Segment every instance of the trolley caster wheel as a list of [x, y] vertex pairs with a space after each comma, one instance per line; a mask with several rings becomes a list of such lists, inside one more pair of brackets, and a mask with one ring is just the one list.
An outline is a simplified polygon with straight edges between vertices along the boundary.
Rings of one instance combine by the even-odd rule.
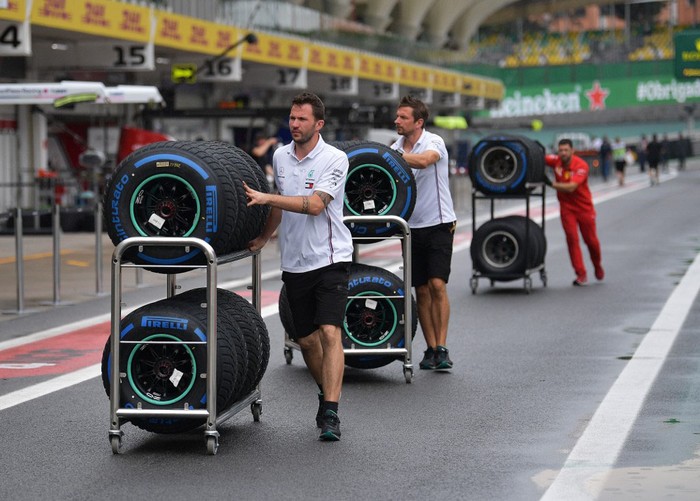
[[218, 451], [219, 446], [219, 442], [218, 437], [214, 436], [206, 436], [205, 438], [206, 442], [207, 454], [210, 455], [216, 455]]
[[122, 437], [118, 435], [112, 435], [108, 438], [110, 438], [110, 443], [113, 454], [119, 454], [122, 444]]
[[404, 367], [403, 371], [406, 383], [409, 384], [411, 383], [414, 375], [412, 367]]
[[478, 286], [478, 279], [474, 278], [471, 278], [470, 281], [470, 286], [472, 294], [476, 294], [476, 293]]
[[532, 279], [529, 277], [525, 277], [524, 280], [524, 286], [526, 294], [530, 294], [530, 293], [532, 290]]
[[287, 365], [291, 365], [293, 358], [293, 351], [290, 347], [285, 347], [284, 350], [284, 355], [286, 362]]
[[259, 422], [262, 414], [262, 406], [261, 402], [253, 402], [251, 405], [251, 411], [253, 416], [254, 422]]

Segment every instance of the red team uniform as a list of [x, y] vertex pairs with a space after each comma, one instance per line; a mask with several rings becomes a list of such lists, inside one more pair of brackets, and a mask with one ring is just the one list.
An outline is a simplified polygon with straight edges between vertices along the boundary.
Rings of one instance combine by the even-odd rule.
[[547, 155], [546, 164], [553, 168], [556, 182], [565, 183], [573, 182], [578, 184], [577, 189], [569, 193], [557, 190], [557, 196], [560, 203], [561, 222], [565, 233], [571, 261], [578, 280], [585, 282], [587, 278], [587, 274], [583, 259], [578, 236], [579, 228], [585, 243], [589, 250], [590, 256], [596, 270], [596, 277], [602, 278], [601, 254], [600, 245], [597, 235], [595, 219], [596, 215], [588, 182], [589, 166], [583, 159], [575, 155], [572, 156], [568, 166], [563, 166], [560, 156], [555, 155]]

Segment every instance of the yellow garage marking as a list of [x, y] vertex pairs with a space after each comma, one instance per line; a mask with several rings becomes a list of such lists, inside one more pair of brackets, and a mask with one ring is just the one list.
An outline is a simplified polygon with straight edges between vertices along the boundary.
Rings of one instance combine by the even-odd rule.
[[66, 260], [66, 264], [71, 265], [69, 266], [84, 267], [82, 268], [90, 266], [88, 265], [90, 264], [86, 261], [74, 260]]
[[[54, 254], [51, 252], [43, 252], [27, 255], [25, 255], [23, 261], [30, 261], [43, 259], [47, 258], [51, 258]], [[16, 261], [16, 256], [10, 257], [0, 258], [0, 265], [7, 264], [14, 264]], [[78, 251], [72, 250], [63, 250], [59, 252], [61, 256], [73, 254]]]

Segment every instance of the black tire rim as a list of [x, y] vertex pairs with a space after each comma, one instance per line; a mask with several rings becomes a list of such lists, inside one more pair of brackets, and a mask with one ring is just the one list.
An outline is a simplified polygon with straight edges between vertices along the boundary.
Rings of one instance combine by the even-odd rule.
[[480, 169], [484, 176], [489, 182], [498, 184], [507, 182], [516, 175], [518, 167], [518, 160], [511, 149], [501, 146], [494, 146], [486, 151], [481, 158]]
[[[197, 374], [197, 365], [194, 354], [190, 347], [174, 336], [166, 334], [156, 334], [143, 339], [144, 343], [136, 345], [129, 355], [127, 365], [127, 379], [133, 391], [144, 401], [156, 405], [171, 405], [183, 399], [191, 390], [195, 383]], [[174, 341], [174, 343], [162, 344], [146, 343], [150, 341]]]
[[482, 255], [488, 265], [496, 269], [502, 269], [506, 268], [512, 264], [520, 252], [518, 241], [510, 233], [503, 231], [497, 231], [488, 235], [482, 245]]
[[387, 343], [397, 329], [399, 317], [393, 303], [382, 296], [379, 292], [368, 291], [357, 294], [355, 298], [349, 298], [346, 308], [344, 327], [346, 334], [352, 342], [363, 347], [376, 347]]
[[140, 184], [134, 192], [130, 205], [130, 213], [133, 226], [141, 236], [187, 237], [191, 235], [199, 222], [201, 210], [199, 199], [195, 190], [192, 185], [182, 178], [171, 174], [160, 174], [149, 177]]
[[346, 183], [345, 206], [352, 215], [382, 215], [391, 210], [396, 201], [396, 184], [393, 177], [389, 171], [377, 165], [364, 164], [356, 167], [347, 175]]

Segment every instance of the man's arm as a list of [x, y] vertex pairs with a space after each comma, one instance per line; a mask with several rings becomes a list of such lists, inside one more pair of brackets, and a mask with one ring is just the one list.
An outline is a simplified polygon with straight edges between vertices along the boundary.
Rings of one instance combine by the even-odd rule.
[[426, 150], [425, 152], [417, 154], [413, 153], [402, 153], [403, 158], [410, 167], [418, 169], [424, 169], [436, 163], [440, 160], [440, 156], [438, 152], [434, 150]]
[[571, 193], [575, 191], [578, 187], [580, 183], [572, 182], [562, 182], [552, 181], [551, 187], [558, 191], [566, 192], [567, 193]]
[[272, 137], [267, 139], [261, 144], [252, 148], [251, 153], [255, 156], [260, 157], [266, 154], [269, 149], [273, 146], [277, 144], [277, 138]]
[[315, 191], [311, 196], [287, 196], [283, 195], [259, 192], [251, 188], [243, 182], [248, 200], [247, 206], [258, 205], [269, 205], [274, 208], [302, 214], [308, 214], [313, 216], [317, 216], [325, 209], [332, 199], [330, 195], [321, 191]]

